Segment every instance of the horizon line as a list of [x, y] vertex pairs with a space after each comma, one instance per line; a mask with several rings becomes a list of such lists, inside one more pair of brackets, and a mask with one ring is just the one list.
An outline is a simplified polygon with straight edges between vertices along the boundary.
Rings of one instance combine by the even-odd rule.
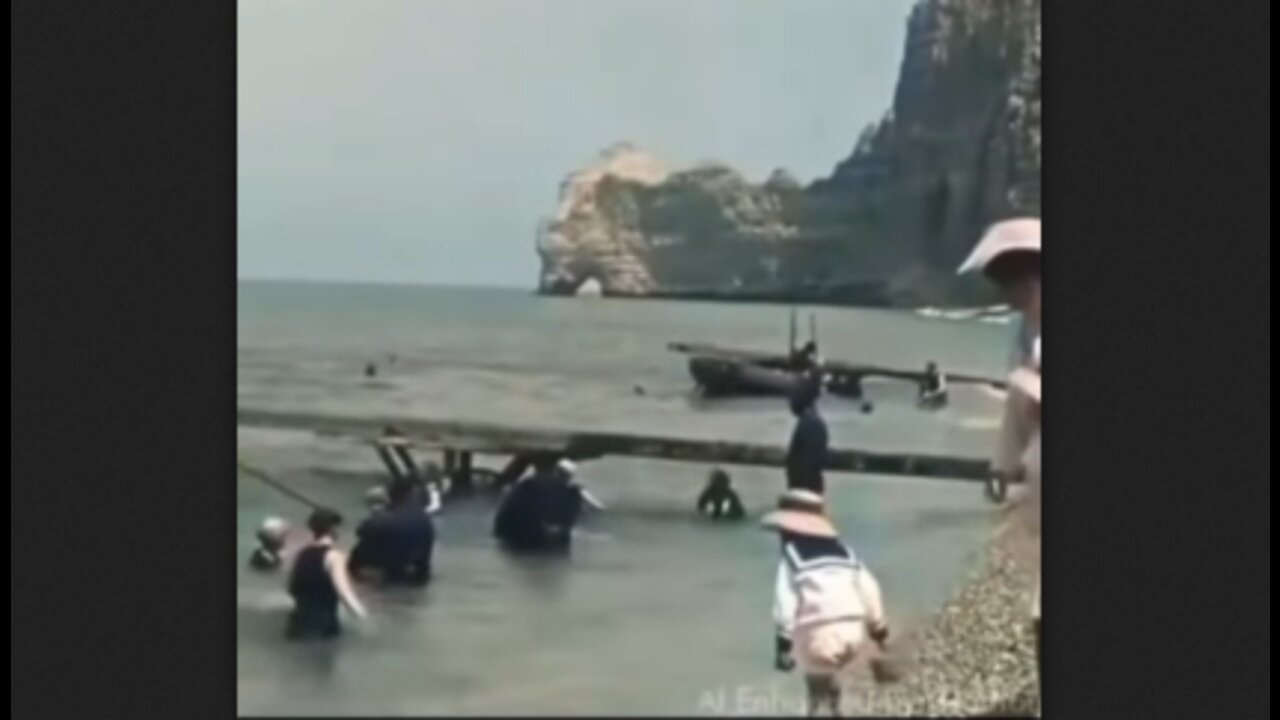
[[300, 278], [257, 276], [237, 276], [236, 284], [253, 283], [266, 284], [331, 285], [390, 287], [422, 287], [499, 290], [527, 290], [532, 293], [538, 288], [525, 285], [503, 284], [482, 281], [470, 282], [450, 281], [446, 280], [436, 281], [340, 278]]

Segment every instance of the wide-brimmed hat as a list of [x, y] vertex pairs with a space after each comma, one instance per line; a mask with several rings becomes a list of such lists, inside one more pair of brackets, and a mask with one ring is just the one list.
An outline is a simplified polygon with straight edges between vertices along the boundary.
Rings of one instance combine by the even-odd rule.
[[1023, 393], [1039, 404], [1041, 401], [1041, 374], [1032, 369], [1028, 368], [1017, 368], [1009, 377], [1009, 386]]
[[966, 274], [972, 272], [985, 270], [996, 258], [1011, 252], [1041, 252], [1041, 221], [1036, 218], [1018, 218], [997, 223], [987, 230], [970, 255], [959, 267], [958, 274]]
[[828, 538], [838, 537], [838, 531], [826, 514], [824, 499], [821, 495], [808, 490], [792, 489], [779, 496], [778, 509], [767, 514], [761, 522], [767, 528], [808, 536]]

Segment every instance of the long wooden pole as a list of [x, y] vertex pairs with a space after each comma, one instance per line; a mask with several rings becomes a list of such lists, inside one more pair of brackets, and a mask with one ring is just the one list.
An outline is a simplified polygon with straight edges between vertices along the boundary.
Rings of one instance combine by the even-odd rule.
[[[320, 434], [359, 439], [366, 442], [388, 442], [378, 438], [380, 429], [391, 422], [405, 434], [392, 442], [427, 448], [448, 449], [455, 469], [458, 451], [502, 455], [550, 452], [576, 459], [589, 459], [617, 455], [704, 463], [780, 467], [785, 466], [786, 447], [755, 442], [705, 440], [625, 433], [595, 432], [570, 432], [415, 418], [353, 417], [239, 408], [237, 412], [238, 425], [309, 430]], [[827, 453], [826, 469], [839, 472], [957, 479], [986, 482], [989, 475], [989, 461], [983, 458], [833, 448]]]
[[282, 494], [313, 509], [320, 509], [322, 505], [286, 485], [265, 472], [249, 465], [241, 460], [237, 460], [237, 468], [246, 475], [276, 490]]

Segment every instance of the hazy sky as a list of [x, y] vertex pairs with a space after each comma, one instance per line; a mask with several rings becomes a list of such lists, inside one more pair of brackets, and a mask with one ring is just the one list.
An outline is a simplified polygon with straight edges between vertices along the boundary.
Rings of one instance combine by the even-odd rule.
[[562, 178], [617, 140], [630, 140], [677, 166], [718, 159], [759, 180], [781, 165], [804, 181], [827, 174], [852, 148], [861, 129], [889, 108], [911, 0], [241, 0], [239, 4], [238, 273], [241, 278], [332, 279], [534, 287], [538, 268], [533, 242], [538, 219], [553, 212]]

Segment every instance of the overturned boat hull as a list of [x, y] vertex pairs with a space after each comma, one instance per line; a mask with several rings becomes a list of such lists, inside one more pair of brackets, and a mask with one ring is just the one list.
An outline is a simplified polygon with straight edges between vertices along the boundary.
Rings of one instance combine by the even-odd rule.
[[[791, 397], [805, 385], [814, 381], [802, 371], [716, 357], [693, 357], [689, 362], [690, 373], [704, 396], [717, 398], [736, 397]], [[851, 399], [862, 399], [863, 395], [860, 377], [838, 372], [824, 372], [824, 385], [828, 393]]]
[[789, 396], [799, 390], [805, 381], [804, 376], [798, 373], [728, 359], [708, 357], [694, 357], [689, 360], [689, 372], [705, 396], [714, 397], [749, 396]]

